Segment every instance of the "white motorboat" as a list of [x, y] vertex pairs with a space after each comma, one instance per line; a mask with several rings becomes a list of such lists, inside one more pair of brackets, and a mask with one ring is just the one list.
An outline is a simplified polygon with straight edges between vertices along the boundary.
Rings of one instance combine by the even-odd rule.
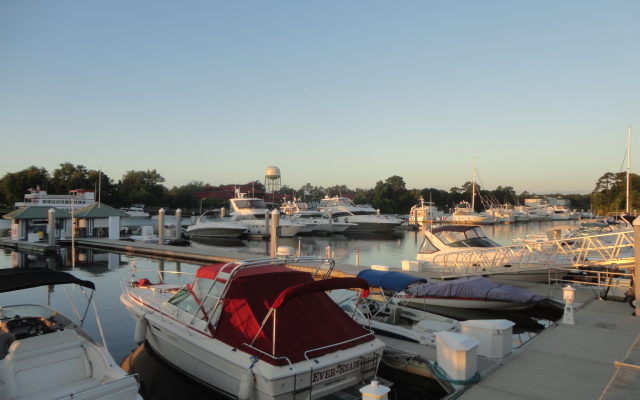
[[[140, 400], [137, 380], [123, 371], [113, 359], [104, 346], [94, 341], [82, 328], [84, 316], [79, 325], [52, 308], [43, 305], [23, 304], [0, 307], [0, 398], [7, 400], [57, 400], [61, 399], [76, 400]], [[87, 314], [95, 287], [92, 282], [78, 279], [69, 273], [40, 268], [17, 268], [13, 269], [0, 269], [0, 292], [7, 292], [42, 286], [72, 284], [92, 290], [83, 316]]]
[[440, 312], [444, 309], [454, 308], [463, 309], [504, 310], [519, 310], [528, 308], [545, 300], [546, 298], [523, 288], [495, 282], [483, 277], [477, 276], [441, 281], [435, 280], [428, 282], [424, 279], [396, 271], [381, 271], [368, 269], [360, 272], [357, 276], [366, 280], [371, 287], [380, 289], [396, 298], [398, 304], [422, 310]]
[[[250, 236], [266, 236], [270, 234], [270, 221], [268, 220], [270, 212], [267, 208], [263, 199], [246, 197], [244, 193], [238, 193], [238, 197], [230, 199], [231, 213], [230, 212], [231, 220], [245, 226], [247, 230], [244, 233]], [[282, 218], [279, 222], [280, 237], [292, 237], [299, 233], [306, 225]]]
[[[466, 269], [471, 272], [490, 271], [494, 276], [509, 279], [536, 282], [549, 282], [549, 258], [541, 254], [537, 258], [528, 253], [526, 257], [522, 256], [522, 248], [513, 246], [503, 246], [488, 238], [479, 225], [444, 225], [425, 231], [425, 236], [417, 254], [416, 259], [421, 262], [422, 268], [436, 271], [446, 269], [448, 264], [453, 262], [459, 270]], [[559, 257], [554, 264], [569, 264], [569, 260]], [[521, 265], [524, 261], [528, 262], [526, 268], [513, 268], [513, 265]]]
[[[147, 341], [156, 353], [187, 374], [228, 396], [241, 399], [316, 399], [374, 378], [384, 344], [346, 315], [326, 294], [327, 290], [350, 288], [369, 288], [364, 280], [353, 278], [339, 278], [314, 281], [312, 274], [287, 268], [284, 260], [262, 259], [200, 267], [187, 285], [159, 280], [170, 275], [153, 270], [155, 285], [140, 271], [132, 270], [131, 280], [125, 285], [121, 300], [136, 321], [136, 342]], [[285, 261], [297, 263], [318, 263], [316, 274], [324, 267], [333, 268], [334, 261], [326, 259], [298, 258]], [[175, 273], [173, 277], [184, 277], [185, 273]]]
[[402, 224], [402, 220], [398, 218], [386, 215], [382, 215], [371, 207], [365, 207], [357, 206], [348, 198], [335, 196], [331, 198], [326, 197], [320, 201], [318, 208], [322, 211], [328, 213], [335, 221], [343, 223], [352, 223], [357, 225], [350, 227], [344, 231], [345, 233], [358, 232], [369, 232], [373, 233], [388, 232], [398, 227]]
[[361, 298], [358, 293], [351, 290], [338, 290], [330, 293], [330, 297], [352, 318], [362, 326], [375, 332], [377, 337], [386, 344], [383, 354], [383, 362], [391, 367], [412, 373], [432, 378], [434, 375], [430, 361], [437, 359], [435, 332], [449, 331], [454, 332], [460, 332], [460, 323], [456, 320], [425, 311], [402, 306], [395, 302], [395, 297], [390, 297], [382, 301], [375, 300], [371, 298]]
[[293, 201], [285, 203], [280, 207], [282, 212], [293, 221], [304, 224], [304, 228], [298, 233], [321, 234], [340, 233], [356, 225], [352, 223], [342, 222], [333, 219], [325, 212], [315, 209], [310, 209], [306, 202]]
[[412, 206], [409, 213], [408, 222], [411, 226], [412, 225], [422, 226], [424, 222], [431, 222], [442, 221], [445, 217], [444, 212], [440, 211], [437, 207], [435, 203], [431, 201], [427, 202], [420, 196], [420, 204]]
[[452, 223], [461, 224], [493, 224], [497, 220], [493, 216], [486, 213], [478, 213], [474, 211], [472, 205], [466, 201], [462, 201], [456, 206], [450, 216], [447, 217], [446, 220]]
[[147, 218], [151, 215], [146, 211], [144, 209], [144, 205], [142, 204], [135, 204], [128, 207], [124, 207], [119, 209], [129, 214], [129, 217], [147, 217]]
[[236, 238], [243, 234], [247, 230], [246, 226], [233, 221], [229, 218], [222, 218], [217, 210], [211, 210], [204, 213], [196, 220], [195, 224], [186, 228], [186, 231], [189, 236], [211, 238]]

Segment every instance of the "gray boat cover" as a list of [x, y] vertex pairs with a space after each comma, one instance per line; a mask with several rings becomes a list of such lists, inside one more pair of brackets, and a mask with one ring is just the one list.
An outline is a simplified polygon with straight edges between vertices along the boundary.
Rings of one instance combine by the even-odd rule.
[[505, 301], [523, 303], [532, 303], [541, 301], [546, 298], [526, 289], [510, 285], [498, 283], [482, 277], [467, 277], [453, 280], [426, 283], [410, 287], [403, 291], [408, 294], [419, 297], [457, 298], [487, 300]]

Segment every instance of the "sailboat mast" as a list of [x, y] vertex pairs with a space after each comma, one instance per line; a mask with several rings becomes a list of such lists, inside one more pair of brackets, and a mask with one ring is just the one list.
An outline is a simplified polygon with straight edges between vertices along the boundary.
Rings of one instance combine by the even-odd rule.
[[628, 215], [630, 212], [630, 153], [631, 131], [631, 126], [628, 126], [627, 149], [627, 154], [626, 156], [627, 160], [626, 183], [626, 207], [625, 211]]
[[475, 212], [475, 182], [477, 170], [476, 167], [476, 162], [474, 158], [473, 168], [472, 179], [472, 204], [471, 211], [474, 212]]

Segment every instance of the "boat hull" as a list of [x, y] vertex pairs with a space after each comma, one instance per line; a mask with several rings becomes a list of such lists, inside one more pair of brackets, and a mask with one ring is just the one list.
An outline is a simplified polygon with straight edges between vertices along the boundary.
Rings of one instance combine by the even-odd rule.
[[214, 227], [208, 228], [202, 227], [204, 228], [199, 228], [187, 230], [189, 236], [201, 237], [220, 238], [236, 238], [242, 235], [246, 229], [244, 228], [234, 228]]
[[193, 329], [168, 315], [141, 304], [138, 300], [123, 293], [120, 299], [137, 322], [144, 320], [148, 321], [145, 338], [156, 353], [181, 371], [212, 388], [229, 396], [234, 397], [238, 395], [243, 375], [251, 370], [255, 379], [252, 399], [260, 400], [273, 399], [283, 400], [316, 399], [374, 378], [377, 365], [382, 355], [384, 344], [377, 340], [366, 342], [336, 353], [332, 353], [307, 361], [277, 366], [261, 361], [254, 362], [251, 355], [217, 340], [208, 335]]

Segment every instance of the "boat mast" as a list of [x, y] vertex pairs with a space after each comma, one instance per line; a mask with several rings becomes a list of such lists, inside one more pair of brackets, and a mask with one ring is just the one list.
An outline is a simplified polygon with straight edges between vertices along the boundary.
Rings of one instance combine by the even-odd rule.
[[631, 130], [631, 125], [628, 126], [627, 148], [627, 152], [626, 156], [627, 160], [626, 183], [626, 208], [625, 210], [626, 214], [630, 214], [630, 152]]
[[475, 187], [476, 167], [476, 162], [474, 158], [473, 168], [472, 179], [472, 207], [471, 211], [474, 212], [475, 212]]

